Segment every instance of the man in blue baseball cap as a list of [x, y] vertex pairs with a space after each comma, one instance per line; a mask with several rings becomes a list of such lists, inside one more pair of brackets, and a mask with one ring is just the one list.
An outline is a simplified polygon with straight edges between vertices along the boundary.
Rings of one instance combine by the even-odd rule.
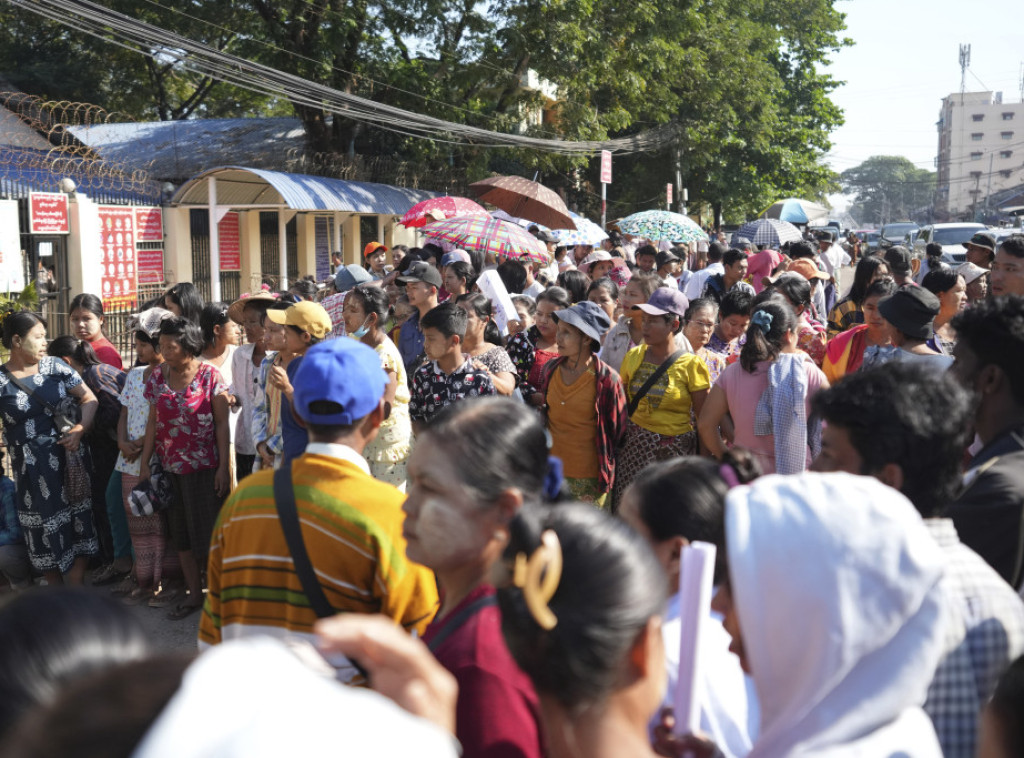
[[[361, 452], [374, 439], [385, 416], [384, 394], [388, 379], [375, 350], [355, 340], [339, 339], [319, 343], [309, 349], [293, 380], [292, 411], [309, 432], [307, 451], [283, 471], [262, 470], [242, 480], [221, 510], [211, 543], [208, 574], [209, 591], [199, 627], [200, 648], [231, 639], [258, 634], [314, 640], [312, 625], [321, 614], [312, 595], [321, 595], [328, 605], [326, 613], [381, 613], [421, 635], [437, 608], [436, 582], [431, 571], [407, 560], [402, 532], [404, 495], [392, 486], [374, 479]], [[360, 681], [357, 669], [346, 660], [332, 661], [343, 681]], [[296, 525], [299, 543], [286, 537], [286, 526]], [[311, 570], [302, 571], [302, 551]]]

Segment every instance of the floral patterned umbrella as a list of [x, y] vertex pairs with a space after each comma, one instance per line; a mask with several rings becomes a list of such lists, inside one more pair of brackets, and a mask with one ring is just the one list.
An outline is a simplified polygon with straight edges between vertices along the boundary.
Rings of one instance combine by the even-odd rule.
[[546, 245], [523, 229], [513, 224], [489, 217], [471, 216], [467, 217], [457, 217], [431, 223], [424, 227], [423, 232], [427, 238], [440, 244], [465, 249], [474, 249], [484, 253], [540, 263], [550, 262]]
[[[433, 211], [439, 211], [445, 219], [460, 216], [484, 216], [488, 215], [486, 210], [476, 202], [467, 198], [452, 196], [441, 196], [422, 201], [411, 208], [403, 215], [399, 222], [407, 228], [421, 227], [428, 223], [426, 216]], [[434, 220], [441, 220], [436, 215]]]
[[576, 224], [576, 230], [562, 229], [557, 229], [552, 232], [557, 239], [559, 245], [569, 247], [579, 245], [597, 245], [608, 238], [608, 234], [597, 224], [582, 216], [570, 211], [571, 216]]
[[617, 224], [621, 232], [653, 241], [689, 242], [707, 239], [707, 235], [698, 224], [686, 216], [668, 211], [656, 210], [649, 210], [633, 214], [621, 220]]
[[575, 224], [564, 202], [558, 194], [538, 183], [518, 176], [499, 176], [472, 183], [469, 188], [478, 199], [491, 204], [505, 211], [515, 217], [520, 217], [553, 228], [575, 229]]

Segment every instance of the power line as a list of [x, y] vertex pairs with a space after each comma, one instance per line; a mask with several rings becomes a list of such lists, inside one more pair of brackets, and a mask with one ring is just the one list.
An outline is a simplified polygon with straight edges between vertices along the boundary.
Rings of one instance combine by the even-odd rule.
[[443, 120], [388, 105], [337, 90], [213, 48], [169, 31], [113, 11], [86, 0], [7, 0], [12, 4], [95, 37], [162, 61], [173, 59], [186, 70], [272, 97], [286, 98], [294, 104], [317, 109], [407, 136], [443, 142], [467, 143], [482, 147], [524, 147], [567, 155], [587, 156], [605, 150], [624, 154], [657, 149], [672, 142], [677, 137], [678, 125], [669, 124], [626, 137], [601, 141], [569, 141], [503, 133]]

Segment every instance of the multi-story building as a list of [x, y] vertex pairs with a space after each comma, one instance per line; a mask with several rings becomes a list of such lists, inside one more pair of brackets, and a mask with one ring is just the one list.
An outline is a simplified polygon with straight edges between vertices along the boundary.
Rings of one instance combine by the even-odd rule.
[[988, 201], [991, 196], [1024, 183], [1024, 103], [1003, 103], [1002, 92], [979, 92], [954, 93], [943, 99], [938, 126], [937, 186], [935, 204], [936, 219], [959, 220], [973, 220], [990, 210]]

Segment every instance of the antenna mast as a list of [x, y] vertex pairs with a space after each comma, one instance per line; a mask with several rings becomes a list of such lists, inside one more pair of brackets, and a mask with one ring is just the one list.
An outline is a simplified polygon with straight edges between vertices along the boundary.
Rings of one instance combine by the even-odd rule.
[[959, 64], [962, 71], [960, 92], [963, 100], [966, 83], [966, 72], [970, 65], [971, 45], [969, 44], [961, 44], [959, 47]]

